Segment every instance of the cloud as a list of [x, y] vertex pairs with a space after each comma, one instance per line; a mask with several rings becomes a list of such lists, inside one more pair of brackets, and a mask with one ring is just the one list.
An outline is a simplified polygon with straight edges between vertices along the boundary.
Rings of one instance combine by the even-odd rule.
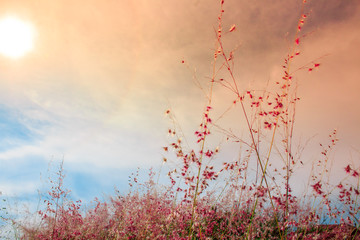
[[[171, 105], [185, 132], [191, 136], [198, 126], [205, 98], [192, 81], [194, 68], [198, 79], [205, 88], [212, 73], [211, 65], [214, 48], [214, 30], [217, 26], [218, 3], [205, 0], [166, 1], [162, 0], [146, 1], [86, 1], [42, 1], [32, 3], [28, 1], [16, 4], [8, 0], [0, 12], [18, 11], [34, 22], [38, 33], [37, 44], [34, 52], [16, 62], [1, 59], [3, 68], [0, 72], [0, 98], [4, 111], [0, 123], [8, 145], [1, 147], [0, 158], [1, 163], [32, 161], [36, 158], [47, 161], [53, 157], [65, 159], [70, 168], [86, 171], [79, 178], [85, 179], [89, 176], [104, 176], [109, 169], [132, 169], [138, 166], [145, 168], [161, 163], [161, 148], [166, 141], [166, 129], [169, 124], [163, 116], [163, 112]], [[325, 59], [319, 71], [312, 75], [299, 74], [301, 80], [299, 90], [305, 96], [299, 106], [301, 132], [312, 136], [315, 132], [326, 135], [332, 126], [342, 126], [352, 142], [357, 142], [359, 134], [355, 134], [360, 113], [349, 102], [358, 102], [357, 65], [359, 31], [353, 27], [358, 22], [359, 2], [352, 0], [348, 5], [338, 1], [309, 1], [306, 11], [312, 11], [303, 32], [317, 31], [305, 39], [301, 56], [304, 62], [330, 52], [331, 56]], [[262, 89], [268, 80], [273, 80], [280, 76], [282, 62], [287, 50], [287, 44], [291, 43], [300, 12], [299, 2], [283, 0], [266, 2], [227, 0], [225, 4], [224, 30], [236, 23], [237, 31], [224, 35], [224, 45], [229, 50], [239, 45], [235, 55], [235, 75], [242, 90], [249, 87]], [[229, 92], [216, 88], [214, 105], [219, 109], [227, 108], [233, 97]], [[238, 115], [234, 113], [226, 121], [234, 130], [240, 133], [244, 130]], [[87, 174], [90, 168], [104, 168], [98, 173]], [[190, 65], [190, 71], [181, 63], [183, 59]], [[337, 101], [332, 100], [339, 92], [342, 97]]]
[[17, 183], [12, 183], [0, 184], [1, 193], [7, 196], [14, 196], [28, 194], [32, 194], [38, 190], [38, 182], [15, 182]]

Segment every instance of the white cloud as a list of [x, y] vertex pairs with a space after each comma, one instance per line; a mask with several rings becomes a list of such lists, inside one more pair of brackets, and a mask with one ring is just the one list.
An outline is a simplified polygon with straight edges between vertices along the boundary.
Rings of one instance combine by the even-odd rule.
[[3, 195], [9, 197], [14, 197], [21, 196], [29, 194], [34, 194], [39, 188], [39, 181], [17, 181], [15, 182], [10, 182], [0, 183], [0, 190], [2, 194]]

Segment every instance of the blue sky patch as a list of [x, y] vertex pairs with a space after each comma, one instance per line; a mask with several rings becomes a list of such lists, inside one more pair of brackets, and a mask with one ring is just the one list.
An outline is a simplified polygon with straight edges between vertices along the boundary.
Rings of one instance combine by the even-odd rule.
[[35, 134], [23, 123], [28, 122], [32, 123], [17, 110], [10, 109], [4, 105], [0, 105], [0, 151], [3, 151], [8, 149], [30, 141], [34, 140]]

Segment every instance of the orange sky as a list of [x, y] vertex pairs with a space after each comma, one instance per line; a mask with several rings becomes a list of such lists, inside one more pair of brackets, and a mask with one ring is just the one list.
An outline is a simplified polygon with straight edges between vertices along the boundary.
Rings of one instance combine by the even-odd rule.
[[[178, 1], [160, 0], [115, 1], [26, 0], [20, 1], [0, 1], [0, 15], [14, 14], [33, 23], [37, 31], [35, 47], [31, 53], [16, 61], [0, 56], [0, 100], [3, 107], [15, 112], [15, 119], [28, 129], [31, 140], [13, 139], [3, 140], [14, 144], [0, 151], [0, 164], [6, 164], [10, 161], [26, 162], [29, 157], [37, 156], [46, 160], [63, 157], [77, 171], [87, 171], [96, 176], [92, 166], [103, 168], [132, 168], [138, 166], [146, 168], [161, 163], [161, 148], [166, 142], [166, 130], [169, 123], [164, 117], [164, 111], [171, 106], [184, 130], [190, 134], [197, 128], [205, 100], [192, 80], [193, 73], [180, 63], [184, 59], [192, 69], [196, 68], [198, 80], [205, 85], [210, 75], [214, 43], [214, 29], [219, 8], [219, 1], [197, 0]], [[300, 101], [297, 112], [296, 137], [306, 140], [316, 135], [309, 149], [316, 151], [319, 142], [324, 141], [333, 128], [338, 128], [340, 142], [335, 155], [339, 158], [360, 152], [360, 109], [357, 105], [360, 101], [360, 47], [360, 10], [358, 1], [311, 0], [305, 11], [310, 13], [303, 31], [311, 34], [301, 42], [301, 56], [295, 66], [326, 56], [318, 60], [322, 67], [310, 74], [305, 71], [297, 73]], [[294, 33], [299, 15], [300, 1], [249, 1], [227, 0], [225, 4], [224, 29], [236, 24], [238, 30], [224, 37], [225, 45], [230, 49], [239, 44], [235, 57], [235, 72], [240, 88], [264, 88], [268, 80], [272, 81], [280, 76], [282, 63], [287, 51], [287, 41]], [[230, 104], [224, 101], [229, 93], [216, 87], [214, 100], [218, 111]], [[230, 117], [225, 121], [240, 132], [242, 128], [237, 125], [238, 119]], [[310, 151], [306, 156], [315, 158], [316, 154]], [[353, 160], [359, 162], [358, 154]]]

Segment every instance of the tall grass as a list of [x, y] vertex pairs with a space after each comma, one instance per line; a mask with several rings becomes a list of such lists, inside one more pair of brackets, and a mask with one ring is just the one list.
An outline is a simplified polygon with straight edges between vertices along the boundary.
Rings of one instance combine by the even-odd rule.
[[[321, 66], [317, 59], [299, 68], [294, 67], [294, 62], [301, 56], [299, 47], [305, 35], [302, 31], [307, 19], [305, 0], [299, 12], [299, 20], [283, 63], [279, 66], [284, 71], [281, 78], [269, 83], [263, 90], [243, 89], [235, 75], [235, 50], [228, 51], [223, 44], [224, 35], [231, 35], [236, 29], [236, 25], [223, 24], [224, 1], [221, 0], [217, 26], [215, 30], [215, 42], [211, 76], [206, 89], [206, 101], [198, 128], [195, 132], [195, 144], [190, 144], [182, 132], [173, 109], [166, 110], [166, 114], [173, 125], [168, 129], [170, 145], [163, 147], [164, 153], [162, 172], [168, 167], [169, 185], [163, 185], [158, 182], [159, 175], [150, 170], [148, 180], [140, 183], [135, 176], [130, 182], [131, 190], [126, 194], [117, 193], [106, 201], [95, 200], [92, 207], [83, 208], [81, 201], [72, 201], [63, 185], [64, 174], [61, 164], [58, 177], [51, 182], [51, 189], [42, 209], [36, 212], [42, 221], [35, 224], [14, 223], [21, 232], [21, 239], [326, 239], [359, 239], [359, 168], [348, 164], [342, 171], [347, 175], [336, 184], [330, 184], [329, 157], [337, 142], [336, 129], [329, 136], [329, 143], [322, 143], [321, 158], [313, 164], [304, 196], [296, 196], [290, 180], [299, 165], [303, 165], [301, 155], [294, 144], [294, 126], [296, 114], [296, 107], [300, 99], [297, 95], [297, 85], [295, 74], [299, 71], [313, 71]], [[214, 132], [220, 133], [227, 142], [238, 145], [243, 154], [233, 161], [222, 161], [218, 154], [223, 150], [218, 147], [212, 147], [213, 138], [217, 138]], [[231, 111], [238, 111], [247, 132], [240, 136], [228, 128], [221, 126], [221, 120]], [[226, 89], [232, 98], [227, 109], [214, 109], [214, 88]], [[257, 168], [254, 172], [250, 166], [254, 162]]]

